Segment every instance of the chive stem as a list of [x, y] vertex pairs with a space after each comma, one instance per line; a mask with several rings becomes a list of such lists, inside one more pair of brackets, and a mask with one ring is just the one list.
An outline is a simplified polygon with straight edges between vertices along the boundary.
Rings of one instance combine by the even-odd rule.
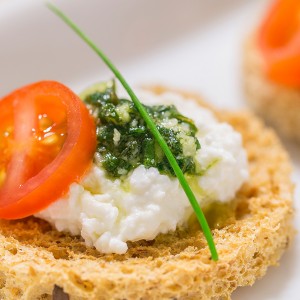
[[218, 255], [211, 231], [204, 214], [197, 200], [176, 160], [166, 142], [161, 135], [153, 121], [127, 82], [118, 70], [110, 60], [70, 19], [61, 11], [57, 7], [50, 3], [47, 3], [48, 8], [53, 12], [73, 30], [82, 40], [86, 42], [95, 53], [99, 56], [120, 82], [123, 86], [131, 98], [136, 107], [145, 121], [149, 129], [155, 138], [165, 154], [189, 200], [192, 207], [202, 228], [210, 250], [212, 259], [217, 262], [218, 258]]

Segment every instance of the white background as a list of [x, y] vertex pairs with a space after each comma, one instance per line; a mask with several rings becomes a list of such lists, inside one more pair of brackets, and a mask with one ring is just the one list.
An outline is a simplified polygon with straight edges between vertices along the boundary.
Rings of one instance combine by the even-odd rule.
[[[246, 107], [242, 90], [240, 60], [243, 38], [257, 23], [267, 1], [261, 0], [212, 0], [208, 1], [200, 0], [177, 1], [173, 0], [63, 0], [54, 2], [68, 14], [111, 58], [119, 67], [132, 85], [158, 83], [199, 92], [209, 101], [220, 107], [238, 109]], [[47, 10], [43, 1], [33, 0], [0, 0], [0, 97], [21, 85], [44, 79], [53, 79], [64, 83], [76, 91], [80, 90], [91, 83], [109, 78], [111, 75], [101, 62], [60, 20]], [[234, 300], [266, 299], [271, 300], [300, 299], [297, 290], [300, 280], [300, 243], [298, 235], [295, 242], [282, 259], [279, 268], [270, 268], [266, 276], [252, 287], [240, 288], [232, 295]], [[297, 185], [295, 207], [299, 208], [300, 193], [299, 189], [300, 179], [300, 150], [297, 146], [285, 143], [291, 155], [295, 168], [293, 179]], [[299, 214], [296, 209], [296, 228], [300, 228]]]

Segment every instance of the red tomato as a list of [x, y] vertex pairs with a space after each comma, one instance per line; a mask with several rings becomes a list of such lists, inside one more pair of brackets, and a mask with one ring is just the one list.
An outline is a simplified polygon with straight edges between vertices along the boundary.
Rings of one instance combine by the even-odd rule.
[[268, 12], [261, 25], [258, 32], [258, 43], [266, 62], [266, 73], [269, 78], [277, 83], [293, 87], [300, 87], [300, 4], [300, 0], [276, 0], [275, 2]]
[[23, 218], [38, 212], [46, 207], [67, 192], [71, 183], [79, 181], [91, 164], [96, 145], [96, 133], [95, 124], [87, 109], [80, 99], [70, 90], [59, 82], [43, 81], [22, 88], [10, 94], [0, 101], [0, 218], [11, 219]]

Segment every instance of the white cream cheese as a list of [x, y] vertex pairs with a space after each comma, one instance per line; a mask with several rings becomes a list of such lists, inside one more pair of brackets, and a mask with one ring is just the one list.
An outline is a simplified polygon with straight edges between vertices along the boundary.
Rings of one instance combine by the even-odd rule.
[[[166, 233], [185, 223], [193, 212], [188, 200], [177, 179], [160, 174], [156, 168], [147, 169], [141, 165], [130, 173], [125, 180], [116, 179], [112, 180], [106, 177], [104, 170], [95, 165], [81, 182], [72, 184], [68, 195], [52, 204], [47, 208], [35, 216], [46, 220], [52, 224], [60, 231], [67, 231], [74, 235], [81, 235], [88, 246], [95, 246], [100, 252], [124, 254], [127, 250], [127, 241], [134, 241], [144, 239], [149, 240], [153, 239], [160, 233]], [[199, 204], [203, 206], [213, 201], [229, 202], [248, 177], [248, 167], [246, 154], [242, 146], [242, 139], [240, 134], [234, 131], [230, 125], [218, 122], [209, 110], [200, 107], [192, 100], [185, 99], [174, 93], [166, 93], [158, 96], [148, 92], [141, 91], [138, 98], [147, 105], [164, 104], [174, 104], [181, 114], [193, 119], [198, 129], [197, 137], [201, 145], [201, 149], [195, 150], [193, 144], [185, 141], [185, 153], [194, 153], [201, 170], [206, 170], [203, 175], [198, 177], [196, 181], [202, 193], [196, 194]], [[113, 141], [118, 142], [119, 137], [116, 131]]]

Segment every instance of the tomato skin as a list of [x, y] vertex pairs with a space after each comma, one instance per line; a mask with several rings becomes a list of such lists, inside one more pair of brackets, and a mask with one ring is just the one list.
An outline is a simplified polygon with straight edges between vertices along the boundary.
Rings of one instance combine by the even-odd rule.
[[259, 28], [258, 33], [258, 46], [264, 58], [265, 64], [265, 71], [266, 75], [270, 80], [283, 85], [291, 87], [300, 87], [300, 21], [299, 17], [300, 11], [300, 0], [276, 0], [270, 8]]
[[[43, 100], [60, 102], [66, 113], [67, 135], [64, 143], [58, 155], [47, 165], [43, 169], [20, 185], [10, 186], [3, 185], [0, 189], [0, 218], [7, 219], [17, 219], [26, 217], [36, 213], [44, 209], [66, 193], [73, 182], [78, 182], [89, 168], [91, 165], [96, 146], [96, 133], [95, 124], [87, 109], [80, 99], [70, 90], [62, 84], [52, 81], [42, 81], [24, 87], [15, 91], [0, 101], [0, 116], [3, 109], [8, 107], [16, 112], [21, 102], [30, 103], [34, 98], [36, 104]], [[45, 109], [50, 111], [54, 116], [60, 112], [54, 110], [50, 107]]]

